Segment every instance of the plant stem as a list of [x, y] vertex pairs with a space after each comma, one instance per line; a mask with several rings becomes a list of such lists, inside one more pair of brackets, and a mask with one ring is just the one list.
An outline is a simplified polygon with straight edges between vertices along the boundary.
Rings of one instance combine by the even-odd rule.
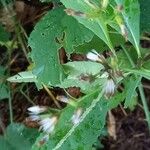
[[143, 88], [142, 84], [141, 83], [138, 87], [140, 93], [141, 101], [142, 99], [142, 104], [143, 104], [146, 117], [146, 121], [147, 119], [149, 130], [150, 128], [150, 116], [148, 106], [146, 102], [146, 100]]
[[9, 108], [10, 120], [11, 125], [13, 122], [13, 114], [12, 105], [12, 101], [10, 89], [10, 85], [9, 87], [9, 96], [8, 100], [9, 104]]
[[46, 91], [51, 98], [59, 109], [60, 108], [62, 107], [60, 105], [52, 93], [47, 87], [44, 83], [43, 86]]
[[144, 40], [150, 41], [150, 38], [145, 36], [142, 36], [141, 39]]
[[30, 99], [31, 98], [27, 96], [22, 90], [22, 88], [20, 91], [21, 93], [28, 101], [29, 102], [33, 105], [35, 105], [35, 103]]

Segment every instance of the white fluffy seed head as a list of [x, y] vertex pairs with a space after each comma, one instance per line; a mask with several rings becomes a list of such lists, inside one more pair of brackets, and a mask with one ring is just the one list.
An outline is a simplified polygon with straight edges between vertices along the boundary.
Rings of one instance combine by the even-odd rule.
[[33, 106], [28, 108], [28, 110], [30, 113], [31, 114], [38, 114], [43, 112], [47, 110], [47, 107], [43, 106], [40, 106], [36, 105], [38, 106]]
[[56, 118], [58, 117], [54, 116], [50, 118], [45, 118], [38, 123], [42, 126], [40, 126], [40, 130], [42, 130], [47, 133], [49, 134], [49, 133], [53, 132], [54, 129], [58, 119]]
[[115, 84], [113, 80], [112, 79], [108, 79], [105, 84], [104, 87], [105, 96], [108, 98], [114, 94], [116, 85]]

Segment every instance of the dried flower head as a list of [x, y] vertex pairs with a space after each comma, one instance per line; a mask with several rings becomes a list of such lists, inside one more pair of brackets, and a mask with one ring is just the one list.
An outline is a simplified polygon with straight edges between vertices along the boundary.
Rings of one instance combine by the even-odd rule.
[[36, 114], [36, 115], [46, 111], [47, 109], [47, 107], [43, 106], [31, 106], [33, 107], [29, 107], [28, 110], [28, 112], [29, 110], [31, 114]]
[[58, 120], [59, 119], [55, 116], [52, 117], [50, 118], [51, 117], [45, 118], [38, 123], [41, 125], [40, 127], [40, 130], [42, 130], [47, 133], [52, 133]]
[[113, 96], [114, 92], [115, 92], [115, 88], [116, 86], [113, 80], [114, 79], [107, 79], [107, 80], [104, 86], [104, 91], [106, 98], [108, 98], [112, 96]]
[[80, 121], [81, 116], [83, 111], [82, 108], [78, 108], [75, 112], [71, 119], [73, 124], [78, 124]]

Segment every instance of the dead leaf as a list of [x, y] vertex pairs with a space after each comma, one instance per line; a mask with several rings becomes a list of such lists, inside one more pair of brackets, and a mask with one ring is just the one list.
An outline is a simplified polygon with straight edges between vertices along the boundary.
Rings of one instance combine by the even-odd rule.
[[116, 123], [115, 118], [111, 111], [109, 111], [108, 114], [108, 118], [107, 127], [109, 135], [110, 136], [111, 136], [115, 141], [117, 137], [116, 132]]

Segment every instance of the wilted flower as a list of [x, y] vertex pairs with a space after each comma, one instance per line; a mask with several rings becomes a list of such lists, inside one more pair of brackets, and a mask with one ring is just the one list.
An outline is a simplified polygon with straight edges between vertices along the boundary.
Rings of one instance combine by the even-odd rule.
[[77, 124], [81, 121], [80, 120], [82, 113], [82, 109], [80, 108], [78, 108], [76, 112], [75, 110], [75, 112], [71, 119], [73, 124]]
[[40, 126], [40, 131], [42, 128], [43, 131], [47, 133], [51, 133], [54, 129], [58, 119], [56, 116], [52, 116], [54, 117], [49, 118], [51, 117], [45, 118], [38, 123], [42, 126]]
[[114, 79], [109, 79], [106, 81], [106, 85], [105, 83], [104, 88], [105, 96], [108, 98], [114, 94], [116, 85], [115, 84], [113, 80]]
[[47, 110], [47, 107], [43, 106], [31, 106], [33, 107], [29, 107], [28, 110], [28, 112], [29, 110], [31, 114], [38, 114], [43, 112]]

